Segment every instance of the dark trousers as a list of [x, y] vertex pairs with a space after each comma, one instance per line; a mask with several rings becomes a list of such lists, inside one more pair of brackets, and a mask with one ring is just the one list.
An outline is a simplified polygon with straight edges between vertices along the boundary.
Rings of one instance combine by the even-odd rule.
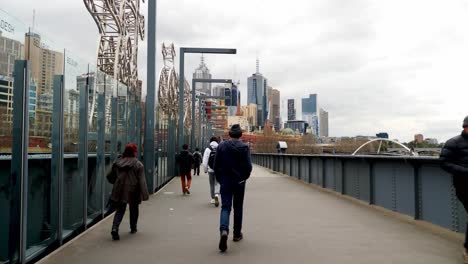
[[[458, 179], [454, 179], [454, 185], [456, 193], [456, 195], [459, 200], [463, 205], [465, 209], [466, 212], [468, 212], [468, 192], [466, 188], [467, 187], [466, 184], [465, 184]], [[467, 222], [467, 227], [466, 229], [464, 246], [467, 251], [468, 249], [468, 224]]]
[[199, 176], [200, 170], [200, 164], [197, 165], [196, 163], [194, 166], [194, 170], [193, 174], [195, 177], [195, 175]]
[[[113, 231], [118, 231], [126, 210], [127, 203], [119, 202], [113, 202], [113, 205], [116, 211], [114, 216], [112, 228]], [[139, 213], [139, 205], [137, 204], [130, 203], [129, 205], [130, 217], [130, 229], [133, 230], [137, 228], [137, 224]]]
[[243, 214], [243, 206], [245, 191], [245, 182], [240, 184], [236, 183], [226, 184], [221, 184], [220, 192], [221, 196], [222, 204], [220, 219], [220, 232], [225, 231], [229, 232], [229, 224], [231, 208], [234, 207], [234, 222], [233, 231], [235, 237], [240, 236], [242, 228]]

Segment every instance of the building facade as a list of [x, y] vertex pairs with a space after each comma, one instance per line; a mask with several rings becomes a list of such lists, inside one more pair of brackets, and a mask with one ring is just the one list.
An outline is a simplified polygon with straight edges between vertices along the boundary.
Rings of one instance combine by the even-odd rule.
[[257, 121], [256, 126], [264, 126], [266, 120], [267, 120], [269, 108], [268, 110], [268, 98], [267, 79], [263, 75], [258, 72], [258, 66], [257, 68], [257, 72], [252, 75], [252, 76], [248, 78], [248, 92], [247, 96], [248, 104], [257, 104]]
[[424, 142], [424, 136], [421, 134], [416, 134], [414, 137], [414, 141], [417, 143], [421, 143]]
[[295, 103], [295, 99], [288, 99], [287, 104], [287, 117], [288, 121], [291, 121], [296, 120], [296, 112]]
[[319, 136], [322, 137], [329, 137], [329, 113], [323, 109], [320, 109], [319, 114], [319, 120], [318, 125], [319, 123]]
[[246, 117], [244, 116], [229, 116], [228, 119], [228, 127], [230, 127], [235, 124], [239, 124], [242, 129], [246, 131], [249, 131], [250, 129], [250, 125]]
[[270, 115], [270, 119], [273, 124], [276, 131], [279, 131], [281, 128], [281, 116], [280, 99], [281, 101], [280, 95], [280, 91], [276, 89], [272, 89], [270, 94], [271, 100]]
[[[199, 67], [197, 68], [193, 74], [193, 79], [211, 79], [212, 77], [210, 71], [205, 63], [204, 58], [202, 55]], [[196, 91], [200, 94], [211, 95], [211, 84], [209, 83], [196, 83], [195, 86]]]
[[242, 109], [243, 115], [247, 120], [248, 122], [250, 127], [256, 126], [258, 122], [257, 121], [257, 116], [258, 118], [257, 111], [257, 105], [255, 104], [250, 104], [246, 106], [243, 106]]
[[[24, 59], [24, 45], [19, 41], [7, 37], [3, 35], [2, 31], [0, 31], [0, 135], [11, 135], [12, 126], [13, 92], [13, 84], [14, 80], [13, 75], [15, 61], [18, 60]], [[34, 90], [30, 97], [30, 111], [32, 111], [35, 117], [35, 104], [36, 99], [35, 92], [35, 87], [32, 82], [30, 89]], [[31, 102], [35, 103], [32, 105], [31, 106]]]
[[308, 125], [305, 121], [299, 120], [287, 120], [285, 124], [285, 128], [289, 128], [296, 132], [296, 131], [302, 134], [305, 134], [308, 127]]
[[[317, 94], [310, 94], [308, 98], [302, 98], [302, 115], [310, 115], [317, 114]], [[305, 120], [307, 119], [303, 117], [304, 121]]]

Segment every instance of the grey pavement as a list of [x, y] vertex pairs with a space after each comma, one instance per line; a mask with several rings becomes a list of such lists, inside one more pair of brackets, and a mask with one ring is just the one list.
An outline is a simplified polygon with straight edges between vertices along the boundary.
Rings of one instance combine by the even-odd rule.
[[223, 254], [218, 251], [219, 226], [219, 209], [210, 204], [208, 176], [204, 175], [194, 178], [190, 196], [181, 196], [180, 178], [176, 178], [149, 201], [142, 204], [140, 211], [139, 232], [134, 235], [128, 233], [128, 211], [121, 226], [121, 240], [114, 242], [110, 236], [111, 218], [106, 219], [92, 229], [41, 262], [46, 264], [61, 263], [126, 263], [202, 264], [219, 263], [315, 263], [333, 264], [354, 263], [365, 264], [408, 263], [440, 264], [461, 263], [462, 247], [459, 240], [432, 232], [426, 227], [394, 217], [386, 212], [320, 190], [257, 166], [255, 165], [252, 178], [248, 181], [244, 209], [244, 241], [233, 243], [230, 236], [227, 253]]

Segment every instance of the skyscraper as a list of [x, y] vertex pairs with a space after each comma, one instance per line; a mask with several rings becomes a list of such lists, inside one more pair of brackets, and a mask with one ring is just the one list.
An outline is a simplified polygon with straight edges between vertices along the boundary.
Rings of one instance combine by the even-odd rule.
[[252, 76], [248, 78], [248, 94], [247, 96], [248, 104], [257, 104], [257, 122], [256, 126], [263, 126], [268, 116], [268, 97], [267, 80], [259, 71], [259, 62], [257, 58], [257, 71]]
[[281, 116], [280, 109], [281, 111], [280, 104], [280, 91], [276, 89], [272, 89], [270, 95], [271, 99], [270, 112], [270, 119], [271, 121], [274, 125], [275, 130], [277, 130], [277, 131], [281, 129]]
[[53, 102], [53, 79], [55, 75], [63, 74], [64, 68], [64, 57], [63, 53], [51, 49], [45, 44], [43, 42], [40, 35], [36, 33], [31, 32], [25, 34], [25, 48], [25, 56], [30, 62], [30, 71], [31, 81], [36, 83], [37, 106], [35, 119], [31, 121], [33, 129], [30, 129], [34, 136], [46, 137], [49, 141], [51, 139]]
[[317, 94], [311, 94], [310, 93], [309, 98], [302, 98], [302, 112], [303, 116], [308, 114], [312, 115], [317, 113]]
[[329, 113], [323, 109], [321, 108], [319, 112], [319, 136], [322, 137], [328, 137], [329, 135]]
[[308, 98], [302, 98], [302, 119], [306, 121], [309, 125], [313, 131], [313, 133], [317, 136], [319, 136], [319, 120], [317, 110], [317, 94], [310, 94]]
[[[13, 75], [15, 59], [16, 60], [24, 59], [24, 45], [19, 41], [3, 36], [2, 31], [0, 31], [0, 135], [10, 135], [12, 126], [13, 94], [13, 84], [14, 80]], [[33, 82], [31, 82], [30, 93], [30, 111], [35, 113], [36, 100], [35, 93], [35, 87]]]
[[[211, 76], [210, 71], [204, 61], [204, 57], [202, 55], [199, 67], [197, 68], [193, 74], [193, 79], [210, 79], [213, 77]], [[196, 91], [203, 94], [208, 95], [212, 95], [211, 92], [211, 84], [209, 83], [196, 83], [195, 86]]]
[[296, 112], [295, 103], [295, 99], [288, 99], [287, 109], [288, 113], [287, 115], [288, 119], [288, 121], [291, 121], [296, 120]]

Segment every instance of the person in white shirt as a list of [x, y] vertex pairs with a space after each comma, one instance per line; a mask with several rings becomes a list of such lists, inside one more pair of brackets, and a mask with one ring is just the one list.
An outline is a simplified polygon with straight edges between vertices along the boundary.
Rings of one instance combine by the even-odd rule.
[[217, 208], [219, 205], [219, 185], [216, 181], [215, 173], [213, 167], [216, 150], [218, 146], [218, 138], [214, 137], [213, 136], [210, 140], [210, 145], [206, 148], [204, 152], [202, 166], [203, 164], [205, 173], [208, 173], [209, 177], [210, 190], [211, 198], [211, 204], [214, 204]]

